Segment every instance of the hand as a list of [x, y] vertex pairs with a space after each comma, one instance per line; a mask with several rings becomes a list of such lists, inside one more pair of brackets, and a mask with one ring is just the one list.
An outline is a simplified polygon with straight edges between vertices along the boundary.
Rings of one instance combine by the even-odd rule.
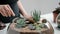
[[35, 23], [35, 22], [32, 17], [33, 16], [28, 16], [26, 17], [29, 22], [31, 23]]
[[15, 16], [14, 12], [13, 11], [10, 7], [9, 5], [0, 5], [0, 12], [3, 16], [8, 17]]

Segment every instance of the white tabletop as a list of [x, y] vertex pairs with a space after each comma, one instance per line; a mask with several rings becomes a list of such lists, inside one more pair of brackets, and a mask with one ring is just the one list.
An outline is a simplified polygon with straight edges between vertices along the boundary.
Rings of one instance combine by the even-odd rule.
[[57, 24], [53, 22], [53, 13], [49, 13], [51, 14], [46, 14], [41, 16], [45, 18], [49, 21], [50, 21], [51, 24], [54, 30], [54, 34], [60, 34], [60, 29], [57, 28]]
[[[42, 15], [41, 16], [42, 18], [46, 18], [49, 22], [50, 20], [50, 22], [54, 29], [54, 34], [60, 34], [60, 30], [56, 28], [57, 26], [57, 24], [53, 22], [53, 13], [48, 14]], [[7, 27], [6, 28], [2, 30], [0, 30], [0, 34], [6, 34], [7, 32], [7, 28], [8, 28], [9, 24], [10, 23], [6, 24]], [[10, 34], [14, 34], [13, 33], [15, 34], [16, 33], [14, 32]], [[12, 31], [11, 30], [11, 32], [12, 32]], [[17, 32], [17, 34], [18, 34], [18, 33]]]
[[1, 30], [0, 29], [0, 34], [6, 34], [7, 33], [7, 29], [10, 23], [7, 23], [5, 29]]

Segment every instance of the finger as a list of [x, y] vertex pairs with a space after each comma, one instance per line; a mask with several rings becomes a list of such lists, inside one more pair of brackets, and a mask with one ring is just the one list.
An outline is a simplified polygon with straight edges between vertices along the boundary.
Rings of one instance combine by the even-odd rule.
[[6, 4], [4, 7], [5, 13], [6, 11], [7, 16], [11, 17], [11, 13], [8, 7], [7, 6]]
[[28, 19], [31, 23], [35, 23], [36, 22], [32, 19]]
[[1, 10], [5, 17], [8, 17], [5, 10], [4, 9], [3, 7], [2, 10]]
[[1, 10], [0, 13], [3, 17], [4, 15]]
[[2, 9], [0, 9], [0, 12], [2, 16], [5, 16], [2, 11]]
[[32, 17], [33, 16], [29, 16], [28, 18], [27, 16], [28, 21], [30, 21], [30, 23], [35, 23], [35, 22]]
[[9, 8], [12, 15], [12, 16], [16, 16], [15, 15], [13, 11], [9, 5], [6, 6]]

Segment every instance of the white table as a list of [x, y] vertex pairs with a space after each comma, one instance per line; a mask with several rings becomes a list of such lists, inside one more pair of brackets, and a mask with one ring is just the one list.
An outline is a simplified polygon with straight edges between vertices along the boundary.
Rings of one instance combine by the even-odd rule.
[[[49, 14], [41, 15], [42, 18], [46, 18], [49, 22], [50, 20], [50, 22], [54, 29], [54, 34], [60, 34], [60, 30], [56, 28], [57, 26], [57, 24], [55, 23], [53, 23], [53, 14], [51, 13]], [[7, 29], [9, 25], [9, 23], [5, 25], [7, 25], [7, 27], [6, 28], [0, 31], [0, 34], [6, 34], [7, 32]], [[8, 32], [11, 32], [8, 34], [19, 34], [19, 33], [15, 31], [10, 31], [12, 30], [9, 31], [8, 29]]]
[[50, 21], [50, 22], [54, 29], [54, 34], [60, 34], [60, 29], [57, 28], [57, 24], [53, 22], [53, 13], [49, 13], [51, 14], [46, 14], [41, 16], [45, 18], [49, 21]]
[[7, 29], [10, 23], [7, 23], [5, 29], [1, 30], [0, 29], [0, 34], [6, 34], [7, 33]]

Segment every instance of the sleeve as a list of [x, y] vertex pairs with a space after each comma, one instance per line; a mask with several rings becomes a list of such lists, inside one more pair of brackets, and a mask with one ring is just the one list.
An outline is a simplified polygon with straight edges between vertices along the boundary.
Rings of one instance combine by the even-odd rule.
[[12, 4], [17, 2], [19, 0], [0, 0], [0, 4]]

